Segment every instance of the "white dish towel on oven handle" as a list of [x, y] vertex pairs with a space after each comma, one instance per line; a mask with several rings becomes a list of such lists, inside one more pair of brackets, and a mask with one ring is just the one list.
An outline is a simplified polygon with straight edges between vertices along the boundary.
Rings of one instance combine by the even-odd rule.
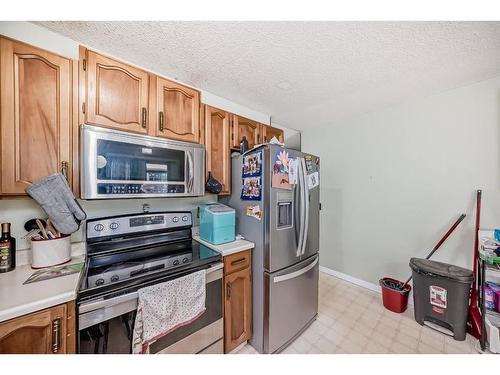
[[148, 354], [150, 344], [174, 330], [184, 325], [191, 323], [203, 314], [205, 310], [206, 288], [206, 270], [201, 270], [173, 280], [143, 288], [138, 290], [138, 305], [133, 334], [132, 349], [132, 354]]

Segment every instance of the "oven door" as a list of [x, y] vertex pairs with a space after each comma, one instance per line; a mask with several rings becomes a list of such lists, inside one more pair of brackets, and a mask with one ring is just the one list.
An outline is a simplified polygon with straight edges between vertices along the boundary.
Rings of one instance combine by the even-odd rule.
[[82, 153], [81, 158], [82, 164], [81, 169], [82, 199], [107, 199], [145, 197], [194, 196], [203, 195], [204, 169], [204, 146], [190, 143], [166, 140], [86, 125], [82, 125], [81, 130]]
[[[84, 302], [78, 306], [79, 315], [78, 322], [78, 352], [84, 354], [130, 354], [133, 331], [137, 306], [137, 291], [108, 299]], [[200, 317], [190, 324], [178, 328], [150, 345], [150, 353], [187, 353], [191, 354], [198, 353], [223, 353], [223, 324], [222, 301], [222, 263], [217, 263], [206, 270], [206, 310]]]

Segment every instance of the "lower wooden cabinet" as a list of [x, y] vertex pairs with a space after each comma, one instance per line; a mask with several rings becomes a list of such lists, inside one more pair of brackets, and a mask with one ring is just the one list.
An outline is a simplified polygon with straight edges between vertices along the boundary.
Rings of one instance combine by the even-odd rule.
[[74, 301], [70, 303], [59, 305], [0, 323], [0, 354], [70, 354], [75, 353], [76, 346], [75, 307]]
[[224, 352], [229, 353], [242, 343], [250, 339], [252, 335], [252, 298], [250, 256], [250, 251], [249, 250], [224, 257], [224, 325]]

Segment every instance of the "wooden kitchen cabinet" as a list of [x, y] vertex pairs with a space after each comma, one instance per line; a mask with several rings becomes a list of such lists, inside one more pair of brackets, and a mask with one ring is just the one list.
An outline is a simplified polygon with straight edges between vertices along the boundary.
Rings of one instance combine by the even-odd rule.
[[83, 84], [85, 88], [85, 97], [82, 109], [84, 113], [85, 122], [125, 131], [148, 134], [149, 127], [150, 73], [90, 50], [85, 50], [83, 65], [85, 75]]
[[76, 345], [75, 328], [75, 305], [73, 301], [69, 303], [60, 305], [0, 323], [0, 354], [70, 354], [75, 353]]
[[207, 176], [210, 171], [212, 176], [222, 184], [222, 190], [219, 195], [228, 195], [231, 191], [231, 178], [230, 123], [230, 115], [229, 113], [207, 105], [203, 106], [204, 117], [206, 156], [206, 168]]
[[0, 117], [1, 149], [1, 184], [0, 191], [1, 195], [25, 195], [25, 188], [38, 179], [57, 172], [65, 173], [71, 185], [70, 165], [72, 148], [71, 141], [73, 105], [73, 70], [76, 66], [71, 60], [32, 46], [6, 38], [0, 37], [0, 92], [1, 112]]
[[156, 135], [165, 138], [196, 143], [200, 143], [201, 139], [200, 134], [199, 118], [200, 104], [200, 93], [196, 90], [179, 84], [160, 77], [156, 77], [157, 95], [157, 109], [158, 113], [157, 120]]
[[251, 338], [252, 334], [252, 316], [251, 263], [250, 249], [241, 252], [224, 257], [224, 352], [229, 353], [243, 343]]
[[248, 142], [248, 148], [251, 149], [257, 144], [261, 143], [261, 124], [253, 120], [248, 119], [237, 115], [233, 115], [231, 129], [232, 133], [231, 137], [232, 141], [231, 148], [239, 149], [241, 141], [244, 135]]
[[261, 128], [263, 143], [269, 142], [273, 137], [277, 137], [275, 138], [282, 143], [284, 143], [284, 133], [282, 129], [275, 128], [267, 125], [261, 125]]

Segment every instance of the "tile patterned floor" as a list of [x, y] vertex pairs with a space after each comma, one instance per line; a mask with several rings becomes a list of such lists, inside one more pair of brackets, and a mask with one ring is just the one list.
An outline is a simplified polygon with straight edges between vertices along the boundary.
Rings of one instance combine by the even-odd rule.
[[[468, 335], [466, 340], [461, 342], [416, 323], [413, 317], [413, 309], [410, 305], [408, 310], [401, 314], [392, 313], [383, 307], [380, 294], [357, 286], [324, 273], [320, 273], [319, 294], [319, 312], [317, 320], [282, 353], [287, 354], [304, 354], [309, 353], [324, 354], [347, 353], [419, 353], [430, 354], [451, 353], [455, 354], [476, 353], [475, 345], [477, 341], [472, 336]], [[249, 345], [245, 345], [236, 354], [257, 354], [254, 348]]]

